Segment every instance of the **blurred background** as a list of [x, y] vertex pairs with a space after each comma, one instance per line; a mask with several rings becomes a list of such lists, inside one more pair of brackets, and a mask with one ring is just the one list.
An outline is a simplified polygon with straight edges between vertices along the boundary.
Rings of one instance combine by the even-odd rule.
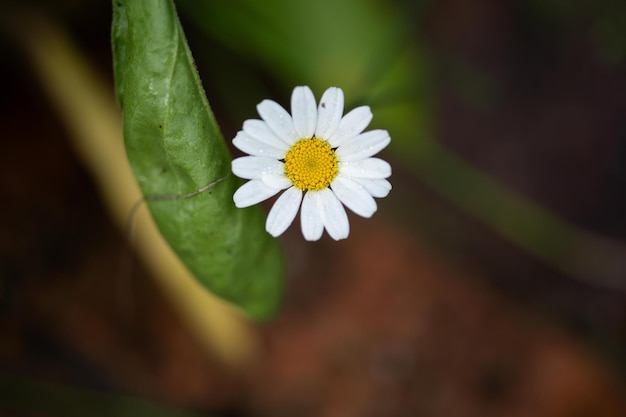
[[[542, 1], [459, 0], [415, 1], [352, 0], [180, 1], [176, 4], [210, 102], [227, 141], [234, 136], [246, 118], [257, 118], [255, 104], [270, 97], [287, 107], [293, 85], [310, 85], [318, 97], [331, 84], [344, 88], [347, 109], [363, 104], [373, 107], [373, 127], [388, 129], [393, 140], [382, 156], [393, 164], [393, 190], [371, 220], [350, 215], [352, 234], [346, 241], [304, 242], [297, 226], [282, 236], [287, 270], [283, 308], [274, 320], [259, 325], [242, 319], [215, 321], [212, 308], [190, 321], [181, 314], [182, 303], [154, 278], [149, 255], [133, 259], [130, 272], [122, 267], [132, 253], [120, 216], [111, 215], [111, 195], [100, 193], [102, 180], [84, 151], [96, 136], [118, 143], [121, 120], [114, 101], [110, 39], [111, 3], [76, 0], [6, 1], [0, 4], [2, 66], [0, 184], [0, 414], [22, 416], [138, 416], [626, 416], [626, 130], [626, 4], [618, 0]], [[198, 322], [215, 328], [213, 341], [198, 337]], [[105, 104], [90, 120], [82, 113], [96, 102]], [[234, 359], [223, 352], [230, 350], [245, 352]], [[73, 75], [77, 67], [90, 83]], [[232, 326], [247, 336], [233, 337]]]

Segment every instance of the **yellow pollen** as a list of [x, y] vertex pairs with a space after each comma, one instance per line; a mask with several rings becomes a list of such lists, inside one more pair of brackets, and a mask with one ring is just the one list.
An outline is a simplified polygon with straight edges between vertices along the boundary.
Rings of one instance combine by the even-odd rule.
[[291, 181], [294, 185], [304, 191], [318, 191], [328, 187], [338, 173], [338, 158], [328, 142], [314, 137], [310, 138], [301, 139], [290, 147], [286, 155], [284, 164], [285, 174]]

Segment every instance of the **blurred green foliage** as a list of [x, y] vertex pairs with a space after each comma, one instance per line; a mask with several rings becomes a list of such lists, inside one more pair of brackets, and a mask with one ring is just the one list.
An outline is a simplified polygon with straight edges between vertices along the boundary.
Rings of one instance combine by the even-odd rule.
[[[181, 13], [206, 35], [241, 58], [241, 62], [252, 66], [271, 75], [273, 81], [285, 91], [291, 91], [294, 85], [309, 85], [318, 95], [329, 86], [339, 86], [344, 90], [348, 107], [365, 104], [375, 109], [373, 124], [390, 130], [396, 147], [417, 146], [430, 138], [431, 105], [429, 92], [428, 59], [421, 59], [419, 39], [412, 36], [411, 23], [396, 4], [374, 0], [322, 0], [313, 2], [301, 0], [272, 0], [261, 2], [246, 0], [223, 2], [180, 0]], [[241, 97], [243, 102], [249, 91], [250, 80], [233, 81], [229, 94]], [[198, 54], [212, 54], [198, 45]], [[240, 83], [247, 88], [237, 88]]]

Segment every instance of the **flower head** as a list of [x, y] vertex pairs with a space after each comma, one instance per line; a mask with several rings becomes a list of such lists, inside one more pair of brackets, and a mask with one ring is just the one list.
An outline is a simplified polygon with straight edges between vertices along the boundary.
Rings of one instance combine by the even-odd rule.
[[358, 107], [343, 116], [344, 97], [341, 89], [332, 87], [324, 91], [318, 107], [310, 87], [301, 86], [294, 88], [291, 99], [291, 115], [277, 103], [271, 100], [264, 100], [256, 107], [262, 120], [247, 120], [233, 140], [235, 147], [250, 155], [232, 160], [232, 170], [235, 175], [249, 180], [235, 192], [233, 199], [237, 207], [247, 207], [265, 200], [284, 190], [271, 208], [266, 223], [266, 229], [272, 236], [279, 236], [291, 225], [301, 205], [301, 227], [305, 239], [313, 241], [321, 238], [324, 228], [335, 241], [349, 236], [349, 223], [343, 204], [361, 217], [371, 217], [377, 208], [374, 198], [386, 197], [392, 188], [387, 179], [391, 174], [391, 167], [386, 161], [371, 157], [390, 144], [390, 136], [386, 130], [374, 130], [362, 133], [373, 118], [369, 106]]

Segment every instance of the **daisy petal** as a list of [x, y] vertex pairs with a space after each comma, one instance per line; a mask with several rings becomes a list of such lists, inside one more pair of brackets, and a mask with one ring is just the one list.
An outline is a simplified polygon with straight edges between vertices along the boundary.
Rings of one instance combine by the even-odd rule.
[[272, 146], [278, 149], [286, 151], [290, 145], [277, 136], [264, 121], [256, 119], [249, 119], [244, 122], [243, 127], [243, 131], [255, 139], [267, 145]]
[[331, 187], [336, 196], [342, 203], [356, 214], [362, 217], [369, 218], [376, 212], [377, 206], [373, 197], [369, 194], [367, 190], [357, 183], [344, 177], [337, 177], [331, 185]]
[[325, 91], [320, 101], [318, 111], [317, 128], [316, 126], [315, 136], [319, 138], [328, 140], [336, 131], [340, 124], [342, 118], [344, 103], [343, 91], [336, 87], [331, 87]]
[[342, 119], [336, 132], [328, 139], [332, 147], [337, 147], [346, 141], [358, 135], [368, 126], [372, 119], [372, 113], [369, 106], [362, 106], [354, 109], [345, 115]]
[[336, 153], [339, 157], [341, 161], [356, 161], [371, 157], [387, 146], [391, 140], [389, 134], [386, 130], [373, 130], [361, 134], [347, 141], [336, 150]]
[[240, 208], [252, 206], [271, 197], [280, 191], [280, 190], [268, 187], [260, 180], [252, 180], [247, 182], [237, 189], [233, 196], [233, 200], [236, 206]]
[[356, 178], [352, 178], [352, 180], [359, 184], [369, 192], [373, 197], [380, 198], [386, 197], [392, 189], [391, 183], [384, 179], [370, 179]]
[[340, 174], [352, 178], [377, 179], [384, 179], [391, 176], [391, 166], [385, 161], [378, 158], [367, 158], [367, 159], [356, 161], [342, 162], [340, 168]]
[[299, 138], [294, 128], [293, 120], [287, 111], [275, 101], [266, 99], [257, 105], [257, 111], [262, 118], [276, 135], [286, 143], [289, 145], [293, 144]]
[[291, 181], [283, 174], [277, 174], [274, 173], [270, 174], [264, 174], [260, 177], [264, 184], [272, 188], [275, 188], [281, 190], [288, 188], [293, 185]]
[[315, 132], [317, 121], [317, 107], [314, 95], [310, 88], [306, 86], [299, 86], [294, 89], [291, 98], [291, 111], [295, 130], [299, 138], [309, 138], [313, 136]]
[[284, 172], [283, 163], [273, 158], [254, 156], [245, 156], [234, 159], [231, 164], [232, 172], [238, 177], [246, 179], [260, 179], [265, 174], [279, 174]]
[[285, 152], [279, 149], [261, 142], [242, 131], [239, 131], [232, 142], [241, 151], [254, 156], [262, 156], [280, 159], [284, 158]]
[[339, 240], [347, 238], [349, 234], [349, 223], [347, 215], [341, 203], [330, 189], [327, 188], [314, 193], [319, 202], [318, 203], [323, 224], [330, 236], [335, 240]]
[[320, 216], [319, 205], [316, 197], [318, 192], [307, 192], [302, 200], [301, 215], [301, 227], [304, 238], [309, 241], [315, 241], [320, 239], [323, 233], [324, 225]]
[[276, 237], [282, 234], [292, 223], [295, 217], [296, 216], [302, 200], [302, 191], [296, 187], [291, 187], [280, 196], [276, 201], [269, 213], [266, 222], [266, 229], [272, 236]]

